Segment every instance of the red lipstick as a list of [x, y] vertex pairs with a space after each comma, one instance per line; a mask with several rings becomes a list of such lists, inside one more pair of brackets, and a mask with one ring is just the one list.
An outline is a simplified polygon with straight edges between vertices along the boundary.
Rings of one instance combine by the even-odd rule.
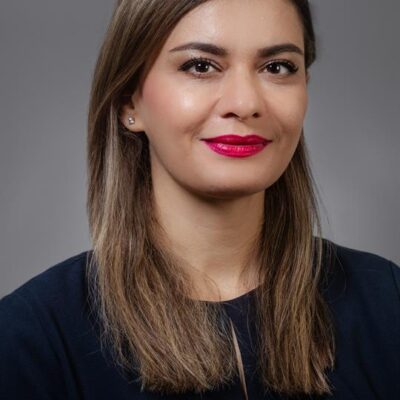
[[230, 134], [228, 135], [223, 135], [211, 138], [202, 139], [209, 148], [215, 152], [230, 157], [247, 157], [256, 154], [264, 149], [271, 141], [254, 134], [243, 136]]

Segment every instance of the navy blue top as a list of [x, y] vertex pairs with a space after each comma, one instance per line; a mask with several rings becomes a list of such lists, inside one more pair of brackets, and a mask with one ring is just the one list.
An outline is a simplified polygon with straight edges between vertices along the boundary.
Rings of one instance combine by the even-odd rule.
[[[87, 252], [83, 252], [46, 270], [0, 300], [0, 399], [36, 400], [59, 399], [123, 400], [150, 399], [244, 399], [239, 380], [225, 390], [208, 392], [202, 395], [189, 393], [181, 396], [163, 396], [148, 392], [140, 392], [140, 384], [125, 379], [100, 348], [96, 330], [88, 313], [85, 267]], [[334, 389], [334, 397], [322, 396], [313, 399], [373, 400], [400, 400], [400, 268], [391, 261], [374, 254], [335, 245], [337, 256], [328, 288], [323, 294], [333, 314], [337, 348], [335, 369], [327, 374]], [[254, 290], [223, 304], [235, 325], [245, 368], [249, 399], [284, 399], [273, 393], [265, 394], [252, 372], [255, 364], [253, 348], [251, 310]]]

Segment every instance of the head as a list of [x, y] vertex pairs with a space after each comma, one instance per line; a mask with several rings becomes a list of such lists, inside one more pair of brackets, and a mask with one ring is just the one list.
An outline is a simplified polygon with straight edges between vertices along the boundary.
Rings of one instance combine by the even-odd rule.
[[[185, 14], [164, 37], [160, 31], [154, 33], [159, 44], [147, 60], [143, 60], [143, 74], [135, 79], [139, 84], [125, 91], [119, 114], [120, 125], [132, 135], [145, 136], [148, 141], [153, 186], [163, 187], [171, 180], [196, 195], [209, 198], [231, 198], [262, 192], [276, 182], [286, 169], [299, 143], [307, 105], [308, 66], [313, 57], [313, 36], [307, 9], [287, 0], [219, 0], [202, 2]], [[256, 155], [241, 158], [228, 157], [210, 150], [205, 140], [224, 134], [248, 135], [253, 133], [272, 142]], [[139, 55], [131, 54], [131, 59], [135, 64]], [[135, 124], [130, 124], [129, 117], [135, 118]], [[189, 43], [202, 43], [209, 46], [193, 45]]]
[[[136, 368], [144, 387], [165, 392], [204, 391], [230, 381], [237, 371], [236, 356], [229, 331], [218, 325], [221, 309], [190, 300], [192, 288], [177, 259], [163, 245], [154, 212], [153, 190], [174, 184], [195, 195], [211, 201], [265, 193], [265, 213], [268, 217], [257, 245], [260, 282], [269, 282], [268, 288], [261, 286], [257, 293], [257, 310], [260, 376], [265, 386], [287, 393], [330, 393], [323, 369], [332, 364], [333, 340], [328, 310], [319, 292], [323, 241], [313, 239], [314, 226], [320, 234], [320, 226], [302, 128], [307, 106], [307, 85], [310, 67], [315, 58], [315, 41], [308, 0], [120, 0], [116, 7], [98, 59], [93, 81], [88, 118], [88, 210], [94, 257], [89, 272], [93, 303], [98, 307], [105, 338], [114, 350], [116, 359], [124, 368]], [[263, 150], [249, 157], [231, 158], [211, 151], [203, 139], [225, 134], [245, 135], [253, 133], [271, 141]], [[190, 42], [203, 43], [202, 49], [181, 49]]]

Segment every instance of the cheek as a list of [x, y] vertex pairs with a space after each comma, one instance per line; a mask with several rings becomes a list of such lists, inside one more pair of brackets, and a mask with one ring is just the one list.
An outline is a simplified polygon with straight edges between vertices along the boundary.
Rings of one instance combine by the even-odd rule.
[[294, 154], [300, 139], [307, 107], [308, 98], [306, 89], [302, 87], [289, 87], [284, 90], [281, 89], [275, 93], [275, 96], [271, 96], [269, 105], [270, 109], [274, 116], [275, 139], [275, 143], [271, 145], [270, 157], [266, 157], [265, 172], [268, 176], [274, 175], [271, 182], [279, 178], [287, 167]]
[[162, 75], [158, 77], [155, 75], [149, 75], [143, 87], [142, 98], [140, 106], [140, 112], [144, 119], [150, 135], [163, 133], [166, 134], [178, 135], [185, 131], [190, 131], [190, 127], [198, 124], [202, 114], [201, 107], [204, 103], [199, 98], [199, 94], [194, 92], [174, 81], [170, 79], [163, 79]]
[[269, 106], [275, 116], [275, 120], [278, 126], [277, 133], [278, 135], [277, 140], [286, 142], [286, 145], [290, 146], [290, 142], [294, 142], [297, 144], [296, 140], [299, 138], [303, 125], [308, 103], [308, 96], [306, 88], [294, 88], [291, 90], [281, 91], [274, 96], [271, 96]]
[[279, 112], [283, 119], [287, 124], [295, 129], [295, 128], [303, 125], [305, 115], [307, 108], [308, 100], [307, 91], [301, 88], [297, 88], [297, 89], [281, 95], [281, 106]]

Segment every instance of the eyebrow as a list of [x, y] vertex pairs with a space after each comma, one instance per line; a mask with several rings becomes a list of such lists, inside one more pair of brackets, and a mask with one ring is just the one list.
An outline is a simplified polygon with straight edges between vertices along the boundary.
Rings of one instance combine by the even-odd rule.
[[[224, 48], [210, 43], [194, 42], [190, 42], [185, 44], [181, 45], [170, 50], [170, 52], [174, 52], [188, 50], [197, 50], [208, 53], [218, 56], [225, 57], [229, 55], [229, 51]], [[262, 48], [257, 50], [257, 57], [262, 58], [267, 58], [282, 53], [287, 52], [291, 52], [299, 54], [304, 56], [303, 52], [299, 47], [292, 43], [283, 43]]]

